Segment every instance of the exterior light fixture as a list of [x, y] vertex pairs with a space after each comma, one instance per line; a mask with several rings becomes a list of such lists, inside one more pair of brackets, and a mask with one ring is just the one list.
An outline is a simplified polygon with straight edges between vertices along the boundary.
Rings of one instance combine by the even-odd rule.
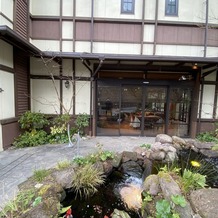
[[194, 70], [198, 69], [198, 64], [196, 63], [194, 63], [192, 67], [192, 69], [196, 69]]
[[65, 83], [65, 88], [67, 88], [68, 89], [70, 85], [69, 80], [66, 80]]

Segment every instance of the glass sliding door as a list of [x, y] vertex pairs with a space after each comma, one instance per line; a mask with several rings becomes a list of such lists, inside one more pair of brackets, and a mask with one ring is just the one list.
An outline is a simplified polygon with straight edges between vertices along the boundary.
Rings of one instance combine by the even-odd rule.
[[119, 125], [120, 117], [119, 119], [120, 113], [119, 115], [120, 101], [120, 86], [100, 86], [98, 87], [97, 100], [98, 113], [97, 124], [97, 135], [120, 135], [119, 129]]
[[128, 85], [123, 85], [121, 88], [121, 99], [120, 120], [120, 134], [123, 135], [127, 135], [140, 136], [141, 134], [141, 125], [142, 125], [139, 117], [141, 113], [142, 109], [142, 97], [143, 99], [142, 90], [142, 86]]
[[164, 133], [165, 129], [166, 117], [166, 108], [167, 92], [167, 88], [165, 87], [145, 87], [145, 92], [144, 97], [145, 95], [143, 110], [144, 108], [144, 112], [142, 115], [144, 128], [143, 128], [145, 137], [146, 136], [154, 136], [161, 133]]
[[190, 88], [172, 88], [171, 87], [169, 99], [170, 97], [169, 114], [169, 124], [168, 129], [169, 135], [178, 135], [176, 136], [184, 137], [189, 135], [190, 115], [191, 98], [191, 94], [192, 92]]

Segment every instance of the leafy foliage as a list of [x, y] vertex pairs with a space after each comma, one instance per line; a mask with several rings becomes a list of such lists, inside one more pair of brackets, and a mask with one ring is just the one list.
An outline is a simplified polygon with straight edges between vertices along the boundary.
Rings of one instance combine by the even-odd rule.
[[78, 194], [82, 197], [83, 197], [87, 198], [91, 196], [96, 192], [97, 192], [97, 188], [105, 182], [105, 175], [98, 169], [93, 165], [92, 164], [88, 164], [82, 167], [81, 167], [76, 171], [72, 181], [72, 187], [75, 191], [77, 195]]
[[31, 147], [46, 144], [47, 142], [47, 133], [43, 130], [38, 130], [38, 131], [34, 129], [30, 132], [27, 132], [27, 131], [20, 135], [18, 136], [20, 137], [16, 138], [13, 144], [17, 147], [20, 148], [27, 147]]
[[185, 169], [183, 173], [182, 179], [182, 183], [184, 191], [187, 192], [191, 191], [192, 190], [203, 188], [206, 186], [206, 176], [202, 175], [198, 173], [194, 173], [189, 170]]
[[84, 134], [84, 128], [88, 126], [89, 126], [89, 115], [85, 113], [81, 114], [79, 114], [76, 119], [75, 122], [76, 127], [77, 127], [79, 132], [81, 133], [79, 134]]
[[184, 196], [180, 195], [172, 195], [171, 198], [172, 202], [176, 205], [178, 205], [182, 207], [184, 207], [188, 204], [187, 203], [185, 199]]
[[151, 148], [151, 144], [147, 144], [143, 143], [145, 144], [143, 144], [139, 146], [143, 148], [150, 149]]
[[20, 123], [22, 129], [30, 131], [38, 129], [42, 129], [45, 126], [49, 124], [49, 122], [44, 114], [40, 113], [30, 112], [32, 111], [26, 111], [20, 118], [18, 122]]
[[198, 134], [196, 138], [200, 141], [205, 142], [213, 142], [218, 143], [218, 135], [216, 134], [218, 131], [216, 128], [215, 132], [206, 132]]
[[28, 190], [20, 192], [18, 194], [15, 199], [15, 200], [9, 202], [3, 209], [0, 213], [0, 217], [18, 217], [22, 215], [25, 212], [31, 207], [31, 203], [34, 198], [35, 194], [34, 190], [32, 189], [28, 189]]
[[57, 163], [57, 167], [55, 167], [59, 170], [68, 168], [71, 164], [72, 163], [68, 160], [64, 160], [62, 161]]

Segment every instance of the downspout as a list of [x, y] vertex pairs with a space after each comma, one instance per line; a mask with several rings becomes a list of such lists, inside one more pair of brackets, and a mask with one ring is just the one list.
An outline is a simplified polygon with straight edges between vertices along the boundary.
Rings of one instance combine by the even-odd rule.
[[154, 40], [153, 55], [157, 54], [156, 53], [156, 47], [157, 41], [156, 43], [157, 39], [157, 32], [158, 18], [158, 12], [159, 4], [159, 0], [156, 0], [156, 4], [155, 15], [155, 20], [154, 35]]
[[208, 14], [209, 0], [206, 0], [206, 16], [205, 20], [206, 18], [205, 23], [205, 31], [204, 46], [204, 57], [208, 56], [207, 55], [207, 48], [208, 34]]
[[142, 24], [141, 29], [142, 27], [141, 32], [141, 52], [140, 50], [141, 56], [143, 54], [143, 50], [144, 40], [144, 25], [145, 21], [144, 23], [145, 13], [145, 0], [143, 0], [142, 13]]
[[94, 33], [93, 35], [94, 27], [94, 16], [93, 18], [94, 14], [94, 0], [92, 0], [91, 5], [92, 3], [91, 8], [91, 21], [90, 36], [90, 53], [93, 53], [93, 39]]

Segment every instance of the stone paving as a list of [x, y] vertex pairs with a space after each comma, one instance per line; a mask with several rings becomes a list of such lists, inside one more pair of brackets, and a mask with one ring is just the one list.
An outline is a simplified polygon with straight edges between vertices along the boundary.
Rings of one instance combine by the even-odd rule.
[[51, 144], [36, 147], [19, 149], [12, 149], [0, 152], [0, 211], [4, 205], [15, 197], [18, 191], [18, 185], [26, 180], [33, 175], [34, 170], [39, 169], [48, 169], [54, 167], [59, 162], [65, 160], [72, 160], [76, 155], [84, 156], [90, 153], [97, 151], [97, 144], [99, 143], [103, 145], [103, 149], [112, 151], [117, 152], [128, 151], [132, 151], [134, 147], [141, 145], [144, 143], [154, 143], [155, 139], [154, 137], [136, 137], [126, 136], [116, 137], [110, 136], [112, 137], [91, 137], [79, 140], [79, 144], [69, 148], [69, 144], [49, 145]]

